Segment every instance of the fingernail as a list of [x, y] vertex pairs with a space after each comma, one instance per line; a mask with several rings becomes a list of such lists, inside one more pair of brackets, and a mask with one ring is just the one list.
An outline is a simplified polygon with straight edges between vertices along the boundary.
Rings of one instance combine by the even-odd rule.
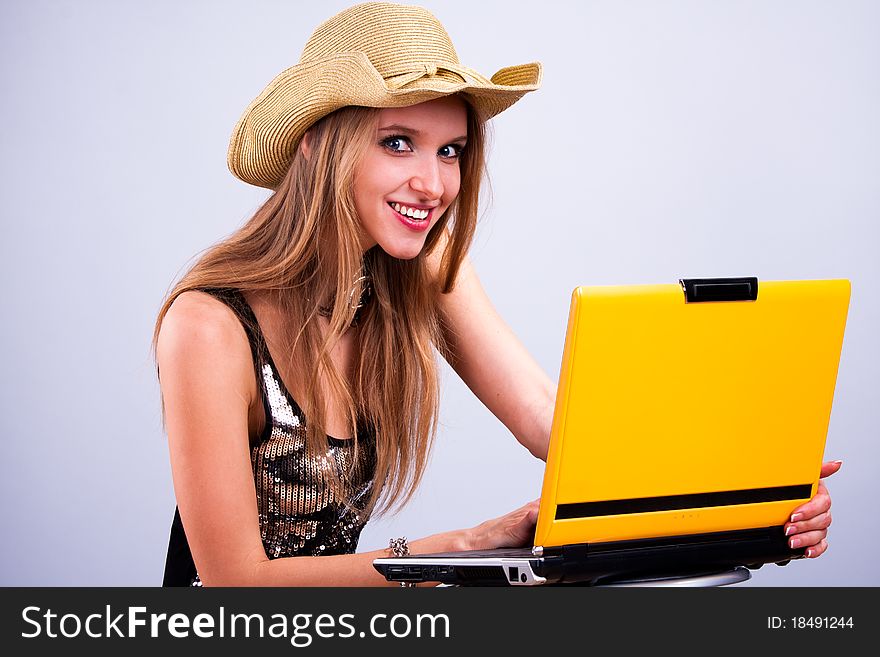
[[805, 555], [807, 558], [811, 558], [813, 553], [813, 550], [811, 549], [807, 549], [805, 553]]
[[798, 521], [802, 516], [802, 514], [800, 513], [796, 513], [791, 516], [790, 522], [794, 523]]
[[786, 528], [785, 533], [785, 535], [788, 536], [794, 533], [796, 529], [794, 525], [790, 525]]
[[800, 539], [796, 538], [792, 538], [789, 542], [790, 548], [794, 549], [800, 546]]
[[833, 463], [838, 465], [842, 465], [842, 460], [837, 460], [833, 461]]

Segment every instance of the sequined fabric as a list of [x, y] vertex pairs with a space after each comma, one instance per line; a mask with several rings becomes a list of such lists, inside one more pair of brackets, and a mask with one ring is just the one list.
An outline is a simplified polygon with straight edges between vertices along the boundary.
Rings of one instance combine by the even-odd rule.
[[[271, 410], [272, 423], [270, 436], [252, 448], [252, 463], [255, 477], [262, 539], [269, 558], [300, 555], [319, 555], [351, 553], [355, 550], [360, 533], [367, 520], [363, 513], [357, 510], [364, 507], [371, 493], [375, 459], [374, 445], [368, 438], [359, 443], [358, 461], [351, 470], [355, 450], [353, 441], [329, 438], [328, 451], [318, 455], [306, 453], [304, 420], [301, 412], [284, 389], [271, 363], [263, 363], [262, 370], [265, 391]], [[351, 507], [336, 498], [328, 483], [331, 468], [335, 468], [338, 473], [352, 471]]]
[[[268, 558], [346, 554], [356, 550], [361, 531], [368, 519], [364, 508], [371, 494], [375, 469], [375, 440], [371, 432], [359, 429], [357, 441], [328, 438], [328, 449], [320, 454], [311, 453], [306, 447], [305, 419], [301, 409], [286, 389], [271, 358], [255, 317], [241, 294], [231, 290], [204, 290], [225, 302], [239, 315], [250, 339], [267, 422], [261, 436], [252, 444], [251, 453], [262, 542]], [[330, 485], [331, 468], [340, 473], [349, 472], [349, 505], [338, 498]], [[192, 565], [188, 585], [200, 586], [201, 582]], [[166, 586], [173, 549], [170, 544], [166, 573]], [[185, 556], [191, 564], [191, 555], [186, 544]], [[175, 514], [175, 524], [179, 524], [179, 514]], [[172, 545], [176, 538], [172, 527]]]

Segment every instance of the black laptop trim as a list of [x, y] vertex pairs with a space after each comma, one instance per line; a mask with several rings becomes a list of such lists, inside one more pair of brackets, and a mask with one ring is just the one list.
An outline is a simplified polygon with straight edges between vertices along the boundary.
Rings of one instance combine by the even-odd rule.
[[724, 506], [803, 499], [811, 497], [812, 484], [798, 485], [716, 492], [628, 499], [593, 502], [567, 503], [557, 505], [555, 515], [556, 520], [585, 518], [601, 516], [634, 514], [649, 512]]

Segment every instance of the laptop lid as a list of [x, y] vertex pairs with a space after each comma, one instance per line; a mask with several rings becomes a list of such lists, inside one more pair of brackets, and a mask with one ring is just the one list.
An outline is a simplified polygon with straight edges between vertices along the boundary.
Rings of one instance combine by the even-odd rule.
[[753, 279], [689, 279], [678, 285], [588, 286], [573, 291], [534, 545], [542, 547], [707, 533], [783, 525], [794, 508], [815, 494], [825, 444], [850, 294], [848, 280], [760, 281]]

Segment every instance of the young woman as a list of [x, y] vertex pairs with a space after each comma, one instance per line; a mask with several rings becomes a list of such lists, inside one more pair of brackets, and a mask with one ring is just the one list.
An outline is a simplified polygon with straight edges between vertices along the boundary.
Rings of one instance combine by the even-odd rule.
[[[489, 79], [461, 65], [442, 25], [424, 8], [369, 2], [346, 10], [317, 27], [297, 65], [281, 73], [247, 109], [233, 135], [229, 153], [230, 170], [243, 180], [275, 191], [241, 230], [208, 251], [172, 290], [157, 319], [155, 341], [178, 512], [174, 520], [165, 577], [165, 585], [387, 585], [370, 563], [390, 551], [355, 554], [359, 533], [371, 514], [398, 507], [411, 497], [425, 468], [438, 413], [437, 349], [483, 402], [537, 458], [546, 456], [556, 388], [495, 312], [466, 256], [475, 228], [484, 151], [484, 122], [540, 85], [539, 64], [504, 68]], [[389, 550], [396, 554], [520, 546], [532, 539], [537, 506], [536, 501], [478, 526], [415, 540], [392, 539]], [[788, 528], [815, 557], [824, 551], [831, 499], [822, 485]], [[827, 463], [823, 477], [840, 466]]]

